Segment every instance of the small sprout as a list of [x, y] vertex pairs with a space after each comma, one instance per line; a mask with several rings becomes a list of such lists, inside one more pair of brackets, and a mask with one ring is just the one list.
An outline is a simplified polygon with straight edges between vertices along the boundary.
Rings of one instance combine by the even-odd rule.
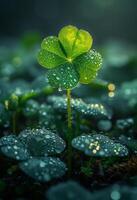
[[0, 139], [0, 144], [2, 152], [7, 156], [18, 160], [25, 160], [30, 158], [31, 157], [35, 157], [35, 156], [39, 157], [43, 157], [49, 155], [58, 154], [62, 152], [65, 148], [65, 142], [57, 135], [43, 128], [44, 129], [41, 129], [25, 130], [20, 133], [18, 137], [13, 136], [15, 135], [5, 136]]
[[121, 157], [126, 156], [128, 155], [128, 151], [126, 147], [125, 146], [120, 144], [121, 143], [116, 143], [112, 140], [110, 139], [106, 136], [100, 134], [96, 134], [94, 135], [82, 135], [78, 137], [73, 139], [72, 142], [72, 146], [77, 149], [84, 152], [85, 154], [89, 156], [102, 157], [118, 156]]
[[31, 98], [37, 95], [37, 92], [32, 89], [31, 88], [27, 82], [25, 81], [19, 80], [15, 82], [13, 82], [11, 83], [8, 89], [8, 93], [5, 99], [5, 100], [7, 103], [8, 109], [11, 110], [15, 110], [20, 106], [26, 101]]
[[82, 199], [87, 200], [92, 200], [92, 196], [90, 192], [86, 189], [80, 185], [76, 182], [72, 181], [68, 181], [68, 182], [57, 184], [59, 185], [53, 186], [48, 190], [48, 191], [46, 195], [46, 196], [48, 199], [49, 200], [84, 200]]
[[32, 158], [26, 161], [20, 163], [19, 166], [23, 172], [24, 172], [31, 177], [39, 181], [43, 182], [47, 182], [55, 178], [58, 178], [64, 175], [67, 169], [65, 164], [58, 158], [48, 157], [44, 157], [40, 158]]
[[19, 98], [16, 94], [12, 93], [9, 97], [9, 99], [5, 101], [5, 106], [7, 110], [9, 110], [13, 111], [17, 110], [17, 109], [19, 105]]

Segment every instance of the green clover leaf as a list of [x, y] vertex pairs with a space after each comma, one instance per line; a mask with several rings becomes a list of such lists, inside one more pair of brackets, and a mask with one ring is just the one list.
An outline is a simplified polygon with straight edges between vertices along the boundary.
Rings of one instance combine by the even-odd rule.
[[75, 68], [73, 64], [69, 63], [68, 63], [61, 65], [58, 67], [51, 70], [49, 70], [48, 75], [49, 82], [51, 85], [52, 86], [63, 89], [66, 89], [73, 88], [78, 84], [79, 80], [79, 75]]
[[60, 65], [66, 62], [66, 60], [55, 54], [48, 51], [44, 49], [41, 49], [38, 54], [38, 60], [39, 64], [43, 66], [44, 67], [48, 68], [49, 69], [56, 67], [59, 65]]
[[92, 38], [90, 34], [86, 31], [81, 29], [79, 30], [75, 27], [70, 25], [62, 28], [59, 33], [59, 39], [67, 54], [67, 57], [70, 58], [74, 58], [79, 55], [86, 52], [91, 48], [93, 39]]
[[41, 46], [41, 48], [47, 50], [47, 51], [57, 55], [63, 58], [65, 58], [65, 55], [62, 48], [61, 49], [61, 45], [58, 38], [55, 36], [50, 36], [46, 38], [45, 38], [42, 43]]
[[41, 45], [41, 49], [38, 54], [38, 60], [39, 64], [48, 69], [50, 69], [48, 73], [48, 76], [49, 82], [53, 87], [57, 87], [61, 89], [71, 89], [77, 86], [78, 82], [86, 84], [90, 83], [96, 76], [98, 71], [101, 66], [102, 62], [102, 59], [100, 54], [94, 51], [90, 50], [92, 45], [92, 40], [93, 42], [92, 36], [86, 31], [78, 28], [74, 26], [69, 25], [62, 28], [59, 33], [58, 37], [54, 36], [50, 36], [44, 39]]
[[74, 62], [77, 70], [80, 76], [80, 83], [87, 84], [91, 82], [96, 76], [98, 71], [100, 68], [102, 64], [102, 59], [101, 55], [98, 52], [91, 50], [88, 52], [83, 54], [75, 59]]
[[53, 68], [57, 66], [66, 62], [67, 61], [64, 54], [62, 49], [61, 46], [61, 45], [57, 37], [55, 36], [50, 36], [46, 38], [45, 38], [42, 43], [41, 45], [41, 49], [38, 54], [38, 61], [42, 66], [51, 69], [49, 68]]

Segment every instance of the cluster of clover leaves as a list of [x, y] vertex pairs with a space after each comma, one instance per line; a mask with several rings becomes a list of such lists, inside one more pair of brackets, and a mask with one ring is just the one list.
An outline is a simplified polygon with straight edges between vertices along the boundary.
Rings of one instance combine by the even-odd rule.
[[17, 160], [20, 161], [19, 166], [24, 172], [35, 179], [39, 181], [48, 181], [54, 178], [60, 177], [60, 176], [64, 175], [67, 169], [65, 164], [58, 158], [54, 157], [56, 154], [60, 154], [64, 150], [66, 145], [63, 139], [62, 139], [57, 135], [43, 128], [44, 129], [27, 129], [23, 131], [17, 136], [16, 136], [12, 134], [8, 136], [5, 136], [0, 139], [0, 144], [1, 150], [5, 155], [9, 157]]
[[[19, 161], [19, 167], [28, 175], [39, 181], [48, 181], [54, 178], [60, 177], [64, 175], [68, 168], [69, 173], [71, 171], [72, 147], [84, 152], [87, 156], [94, 157], [128, 156], [128, 149], [123, 145], [114, 141], [103, 135], [90, 133], [86, 135], [82, 135], [75, 138], [73, 135], [71, 117], [72, 113], [71, 109], [74, 108], [77, 112], [81, 112], [87, 116], [94, 115], [99, 112], [102, 115], [107, 115], [107, 113], [103, 107], [95, 107], [90, 105], [86, 105], [84, 102], [71, 100], [71, 89], [77, 86], [78, 82], [86, 84], [90, 83], [95, 78], [100, 67], [101, 67], [102, 61], [100, 54], [95, 51], [91, 50], [92, 42], [92, 37], [88, 32], [80, 29], [80, 30], [73, 26], [66, 26], [60, 30], [58, 37], [52, 36], [45, 38], [42, 43], [38, 56], [38, 60], [40, 64], [48, 69], [48, 79], [51, 86], [67, 90], [67, 100], [57, 97], [48, 100], [52, 102], [54, 108], [61, 109], [67, 108], [68, 116], [68, 130], [67, 145], [64, 140], [58, 135], [43, 128], [35, 129], [27, 129], [23, 131], [17, 136], [13, 135], [5, 136], [0, 139], [0, 143], [1, 151], [6, 155]], [[62, 153], [65, 149], [67, 147], [67, 151], [68, 165], [61, 161], [60, 158], [56, 158], [54, 155]], [[21, 102], [31, 97], [26, 94], [25, 98], [23, 95], [15, 95], [11, 97], [17, 103], [19, 98]], [[34, 87], [32, 91], [32, 96], [40, 92]], [[10, 106], [9, 101], [6, 106]]]
[[[37, 129], [26, 129], [17, 136], [12, 134], [1, 138], [0, 141], [1, 152], [7, 156], [18, 161], [19, 161], [19, 165], [20, 169], [33, 178], [39, 181], [46, 182], [64, 175], [68, 169], [65, 163], [55, 156], [64, 152], [66, 146], [66, 142], [58, 135], [44, 128], [39, 128]], [[77, 137], [72, 140], [71, 144], [74, 148], [84, 152], [86, 156], [95, 157], [107, 157], [116, 156], [123, 157], [128, 155], [128, 150], [123, 144], [117, 143], [110, 139], [106, 136], [99, 134], [88, 134], [86, 135], [82, 135]]]
[[88, 84], [89, 83], [95, 78], [98, 71], [101, 66], [102, 62], [102, 60], [101, 55], [97, 52], [93, 50], [91, 50], [92, 42], [93, 40], [91, 35], [86, 31], [81, 29], [77, 29], [76, 27], [69, 25], [70, 26], [66, 26], [59, 31], [58, 37], [54, 36], [50, 36], [44, 39], [41, 45], [41, 50], [39, 51], [38, 58], [38, 62], [44, 67], [50, 70], [48, 72], [48, 77], [50, 84], [54, 87], [60, 88], [63, 89], [71, 89], [77, 86], [78, 83]]
[[41, 49], [38, 55], [38, 62], [43, 66], [48, 69], [48, 79], [51, 86], [61, 89], [67, 90], [68, 108], [68, 127], [71, 128], [71, 92], [70, 94], [71, 89], [77, 86], [79, 82], [85, 84], [89, 83], [96, 77], [97, 73], [100, 68], [102, 64], [102, 59], [101, 55], [97, 52], [91, 49], [92, 44], [93, 40], [91, 35], [86, 31], [78, 28], [74, 26], [69, 25], [62, 28], [59, 33], [58, 37], [54, 36], [50, 36], [44, 39], [41, 45]]

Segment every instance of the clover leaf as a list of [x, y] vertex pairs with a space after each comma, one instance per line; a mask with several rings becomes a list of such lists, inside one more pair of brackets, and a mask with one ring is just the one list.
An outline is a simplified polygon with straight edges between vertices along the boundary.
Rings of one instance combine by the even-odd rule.
[[102, 64], [102, 59], [100, 54], [95, 51], [91, 50], [88, 52], [83, 54], [75, 59], [74, 62], [77, 70], [80, 76], [80, 83], [87, 84], [91, 82], [96, 76], [98, 71], [100, 68]]
[[64, 48], [68, 58], [73, 58], [80, 55], [81, 54], [88, 51], [91, 47], [92, 43], [93, 40], [91, 35], [86, 31], [81, 29], [79, 30], [74, 26], [68, 25], [70, 26], [66, 26], [61, 29], [58, 36], [61, 43]]
[[[82, 99], [76, 98], [75, 99], [71, 99], [71, 106], [76, 113], [78, 113], [83, 116], [87, 118], [98, 119], [104, 119], [106, 118], [110, 119], [111, 117], [111, 113], [107, 110], [103, 104], [99, 103], [85, 103]], [[67, 99], [66, 97], [54, 96], [49, 96], [48, 98], [48, 102], [52, 104], [54, 109], [58, 111], [59, 112], [63, 112], [67, 110]]]
[[26, 129], [19, 134], [17, 138], [15, 135], [13, 135], [5, 136], [0, 139], [0, 144], [2, 152], [7, 156], [13, 158], [17, 160], [24, 160], [28, 159], [32, 157], [43, 157], [49, 155], [53, 155], [61, 153], [65, 148], [66, 145], [65, 144], [64, 140], [61, 138], [56, 134], [43, 128], [44, 129]]
[[74, 65], [70, 63], [65, 63], [64, 65], [60, 65], [60, 66], [54, 69], [50, 70], [49, 70], [48, 74], [48, 78], [51, 85], [51, 86], [59, 88], [64, 89], [74, 88], [78, 83], [79, 79], [79, 75], [75, 68], [74, 69]]
[[43, 67], [50, 68], [48, 69], [56, 67], [66, 62], [65, 59], [64, 59], [59, 56], [44, 49], [40, 50], [40, 51], [38, 55], [38, 60], [39, 64], [43, 66]]
[[17, 160], [20, 161], [19, 166], [21, 170], [31, 177], [39, 181], [46, 182], [46, 181], [50, 181], [51, 179], [60, 177], [64, 175], [67, 169], [65, 163], [62, 162], [59, 158], [49, 157], [51, 155], [58, 154], [62, 152], [65, 148], [65, 143], [62, 138], [61, 138], [57, 135], [43, 128], [44, 129], [27, 129], [21, 132], [18, 137], [14, 135], [5, 136], [0, 139], [0, 145], [2, 153], [9, 157]]
[[19, 166], [22, 171], [31, 177], [39, 181], [44, 182], [50, 181], [52, 179], [60, 177], [64, 175], [67, 169], [65, 164], [58, 158], [48, 157], [43, 157], [41, 158], [32, 158], [26, 161], [20, 163]]
[[72, 140], [72, 146], [77, 149], [84, 152], [85, 154], [89, 156], [100, 157], [109, 157], [114, 156], [123, 157], [128, 155], [128, 149], [123, 145], [119, 143], [115, 143], [114, 141], [110, 139], [106, 136], [99, 134], [96, 134], [92, 135], [82, 135], [77, 137]]
[[92, 45], [92, 41], [93, 41], [92, 37], [87, 31], [80, 29], [79, 29], [74, 26], [69, 25], [62, 28], [59, 32], [58, 37], [54, 36], [50, 36], [44, 39], [41, 45], [41, 49], [38, 54], [38, 60], [39, 64], [48, 69], [49, 69], [48, 75], [49, 83], [54, 87], [64, 89], [71, 89], [77, 86], [78, 82], [86, 84], [90, 83], [96, 76], [99, 69], [101, 67], [102, 61], [101, 55], [95, 51], [90, 50]]
[[58, 38], [59, 37], [54, 36], [50, 36], [46, 38], [45, 38], [42, 43], [41, 46], [41, 48], [47, 50], [47, 51], [59, 56], [60, 57], [65, 58], [65, 55], [63, 51], [62, 50], [60, 42]]
[[122, 144], [127, 146], [129, 149], [130, 150], [132, 150], [130, 151], [136, 154], [137, 154], [137, 140], [133, 138], [125, 136], [126, 135], [121, 135], [119, 138], [120, 143], [122, 143]]

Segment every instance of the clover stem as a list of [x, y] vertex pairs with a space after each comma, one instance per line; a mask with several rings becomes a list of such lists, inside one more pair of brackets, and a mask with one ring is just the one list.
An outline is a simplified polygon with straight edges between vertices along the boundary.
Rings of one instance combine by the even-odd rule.
[[71, 176], [72, 166], [72, 148], [71, 144], [72, 136], [72, 117], [71, 102], [71, 91], [69, 88], [67, 91], [67, 114], [68, 120], [67, 118], [68, 122], [68, 133], [67, 137], [68, 141], [68, 156], [67, 154], [68, 160], [68, 175]]
[[71, 90], [69, 89], [67, 89], [67, 107], [68, 121], [68, 129], [71, 129], [72, 127], [72, 116], [71, 103]]

